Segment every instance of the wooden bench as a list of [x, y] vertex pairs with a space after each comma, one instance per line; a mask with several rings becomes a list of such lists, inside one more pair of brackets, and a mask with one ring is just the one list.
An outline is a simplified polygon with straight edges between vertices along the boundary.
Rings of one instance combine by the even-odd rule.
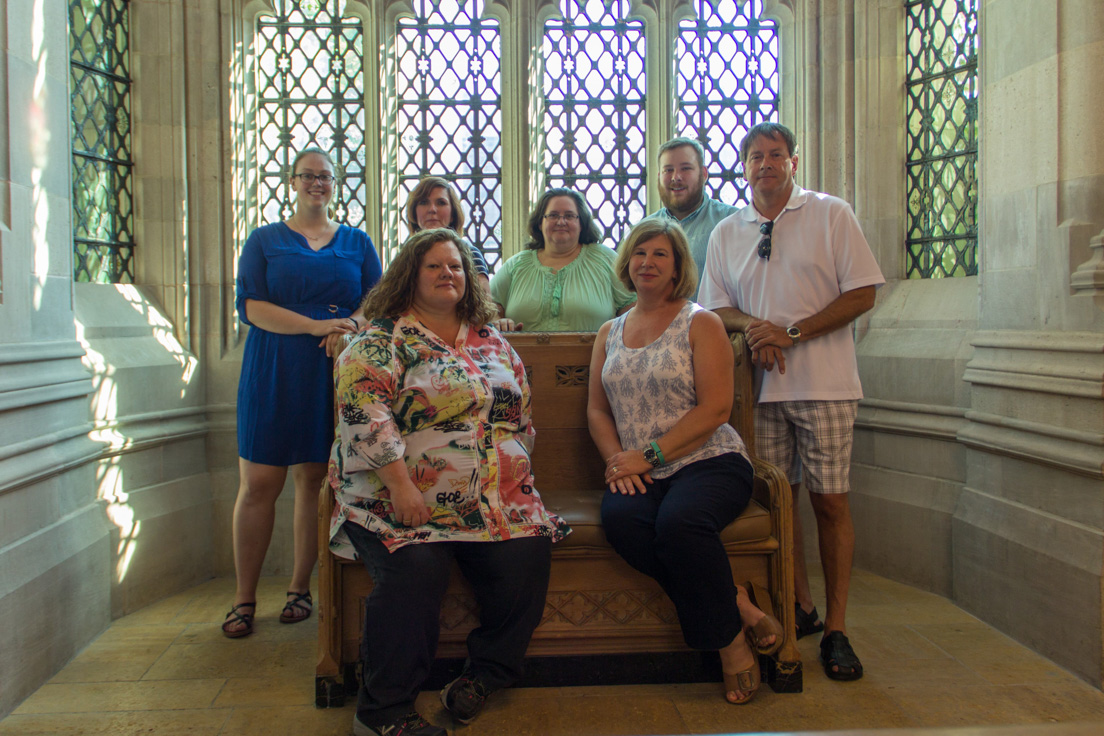
[[[532, 459], [536, 486], [546, 506], [567, 520], [574, 532], [553, 548], [551, 576], [544, 616], [531, 641], [527, 656], [624, 654], [686, 651], [673, 605], [654, 581], [632, 569], [607, 545], [600, 521], [604, 466], [590, 438], [586, 417], [590, 355], [595, 333], [515, 333], [509, 339], [524, 361], [532, 389], [533, 422], [538, 432]], [[722, 532], [736, 583], [750, 580], [768, 591], [787, 637], [774, 658], [762, 658], [765, 680], [778, 692], [799, 692], [802, 687], [801, 661], [795, 645], [791, 494], [785, 476], [775, 467], [755, 459], [754, 499], [745, 512]], [[373, 584], [363, 564], [334, 557], [327, 547], [334, 496], [327, 489], [322, 495], [319, 514], [319, 657], [316, 673], [316, 703], [323, 708], [344, 702], [346, 665], [358, 661], [365, 599]], [[466, 657], [465, 637], [477, 624], [477, 607], [465, 579], [454, 573], [442, 607], [438, 658]], [[735, 399], [730, 423], [741, 433], [754, 459], [752, 372], [742, 334], [732, 336], [736, 361]]]

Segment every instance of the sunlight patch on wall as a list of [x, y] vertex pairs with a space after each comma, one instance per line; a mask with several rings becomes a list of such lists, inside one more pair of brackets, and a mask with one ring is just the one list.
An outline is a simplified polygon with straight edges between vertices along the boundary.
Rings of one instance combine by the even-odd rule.
[[189, 354], [177, 338], [172, 323], [146, 300], [134, 285], [118, 284], [114, 287], [140, 315], [145, 319], [152, 329], [152, 335], [168, 354], [181, 368], [181, 397], [182, 399], [198, 367], [198, 361], [193, 355]]
[[114, 380], [115, 368], [108, 361], [105, 356], [91, 346], [85, 336], [85, 326], [78, 319], [75, 323], [77, 340], [83, 346], [85, 353], [82, 363], [92, 373], [93, 391], [91, 402], [92, 416], [97, 427], [91, 434], [92, 439], [106, 443], [109, 448], [117, 449], [126, 446], [126, 439], [113, 428], [109, 426], [100, 427], [105, 423], [113, 423], [117, 415], [117, 388]]
[[32, 298], [35, 311], [42, 309], [50, 262], [50, 245], [47, 233], [50, 213], [46, 189], [43, 182], [45, 171], [49, 161], [48, 151], [51, 137], [47, 119], [47, 68], [48, 54], [45, 43], [44, 22], [44, 0], [37, 0], [33, 9], [31, 27], [32, 57], [36, 66], [31, 103], [28, 109], [27, 129], [30, 134], [29, 148], [32, 164], [31, 176], [33, 209], [32, 222], [33, 261], [32, 272], [35, 278]]
[[136, 520], [134, 509], [129, 503], [129, 497], [125, 490], [122, 468], [118, 464], [118, 456], [102, 461], [98, 469], [98, 497], [105, 502], [105, 513], [117, 530], [118, 536], [114, 556], [114, 579], [117, 584], [124, 581], [138, 544], [138, 539], [141, 529], [141, 522]]
[[[197, 390], [198, 361], [177, 339], [173, 324], [158, 307], [150, 292], [131, 284], [78, 284], [79, 318], [75, 321], [76, 335], [85, 352], [83, 364], [92, 375], [93, 390], [89, 398], [94, 425], [89, 437], [104, 447], [97, 469], [97, 497], [103, 501], [106, 518], [112, 523], [114, 581], [123, 582], [138, 549], [142, 528], [141, 511], [135, 508], [133, 494], [160, 480], [139, 472], [146, 481], [125, 477], [125, 469], [133, 466], [122, 461], [125, 452], [156, 448], [180, 430], [181, 415], [196, 408], [179, 404], [189, 390]], [[183, 431], [192, 431], [189, 424]]]
[[93, 388], [91, 403], [95, 427], [90, 433], [90, 438], [106, 447], [106, 456], [99, 462], [97, 470], [97, 496], [105, 505], [105, 514], [117, 531], [111, 537], [118, 540], [113, 558], [115, 583], [120, 583], [124, 580], [136, 547], [140, 523], [136, 521], [133, 508], [129, 505], [122, 470], [117, 452], [132, 443], [117, 427], [118, 388], [115, 378], [115, 368], [104, 355], [91, 347], [85, 336], [85, 325], [76, 321], [77, 340], [83, 345], [85, 352], [83, 363], [92, 374]]

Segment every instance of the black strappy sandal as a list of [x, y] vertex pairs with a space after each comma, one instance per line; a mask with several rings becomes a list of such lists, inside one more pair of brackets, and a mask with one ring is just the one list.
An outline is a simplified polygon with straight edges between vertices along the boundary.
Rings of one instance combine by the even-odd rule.
[[[310, 592], [298, 593], [294, 591], [288, 591], [287, 596], [294, 596], [294, 599], [287, 602], [284, 607], [279, 618], [281, 623], [290, 624], [301, 622], [309, 618], [312, 612], [312, 598]], [[295, 615], [297, 611], [306, 611], [306, 615], [299, 616]]]
[[[255, 615], [256, 606], [256, 602], [245, 602], [233, 606], [226, 616], [226, 619], [222, 625], [222, 631], [225, 637], [233, 639], [244, 637], [253, 633], [253, 623]], [[237, 629], [229, 629], [228, 626], [240, 624], [244, 624], [243, 628]], [[246, 607], [252, 608], [252, 612], [246, 613], [240, 612], [239, 609]]]
[[795, 602], [795, 612], [796, 634], [797, 639], [813, 634], [821, 632], [825, 629], [823, 622], [818, 621], [819, 617], [818, 613], [815, 607], [808, 613], [804, 611], [799, 603]]

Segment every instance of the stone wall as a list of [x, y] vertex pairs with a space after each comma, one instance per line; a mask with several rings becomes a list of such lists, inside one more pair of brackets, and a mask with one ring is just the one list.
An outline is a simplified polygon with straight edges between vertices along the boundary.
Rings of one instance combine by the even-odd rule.
[[[73, 284], [69, 135], [69, 45], [65, 1], [0, 2], [0, 278], [0, 615], [7, 624], [0, 633], [0, 718], [49, 678], [115, 618], [211, 576], [211, 504], [207, 475], [204, 371], [188, 343], [189, 327], [182, 304], [188, 281], [180, 276], [178, 240], [183, 238], [178, 192], [140, 174], [135, 184], [136, 239], [145, 287]], [[184, 149], [172, 156], [150, 144], [166, 143], [157, 129], [135, 125], [135, 158], [142, 173], [182, 168]], [[172, 77], [152, 80], [141, 43], [132, 48], [132, 75], [137, 89], [159, 88]], [[143, 14], [153, 3], [133, 3], [132, 28], [145, 28]], [[150, 102], [136, 94], [134, 111], [156, 123]]]
[[99, 445], [92, 439], [88, 398], [92, 388], [89, 372], [81, 366], [82, 347], [76, 340], [71, 282], [68, 131], [68, 49], [66, 26], [64, 3], [0, 3], [0, 386], [0, 615], [7, 624], [0, 631], [0, 717], [46, 679], [110, 621], [110, 539], [107, 523], [95, 492], [95, 473], [90, 461], [99, 454]]
[[845, 19], [854, 10], [856, 110], [853, 138], [883, 144], [858, 156], [855, 205], [890, 283], [881, 290], [876, 308], [860, 326], [860, 366], [866, 397], [859, 410], [852, 478], [860, 566], [948, 596], [968, 610], [1100, 687], [1102, 662], [1101, 613], [1104, 495], [1104, 327], [1100, 252], [1104, 222], [1104, 92], [1098, 82], [1104, 56], [1104, 5], [1090, 1], [991, 0], [981, 9], [979, 277], [941, 282], [903, 281], [899, 259], [904, 202], [899, 190], [904, 154], [883, 155], [894, 135], [884, 125], [904, 108], [899, 76], [904, 61], [900, 2], [833, 3]]
[[1079, 291], [1070, 286], [1073, 273], [1089, 256], [1089, 241], [1104, 228], [1104, 93], [1098, 78], [1104, 63], [1104, 5], [1086, 0], [1072, 2], [997, 0], [983, 5], [981, 88], [981, 198], [984, 204], [978, 330], [971, 339], [975, 351], [962, 377], [972, 386], [968, 423], [957, 435], [966, 452], [966, 480], [953, 525], [954, 597], [962, 606], [1100, 686], [1102, 672], [1101, 579], [1104, 550], [1104, 314], [1101, 310], [1102, 287]]

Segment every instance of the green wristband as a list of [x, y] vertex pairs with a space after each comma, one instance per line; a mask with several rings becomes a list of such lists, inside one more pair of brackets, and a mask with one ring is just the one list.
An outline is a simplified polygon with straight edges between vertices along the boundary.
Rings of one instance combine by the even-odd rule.
[[650, 445], [653, 450], [660, 461], [661, 465], [665, 465], [666, 461], [664, 456], [659, 446], [657, 441], [651, 441]]

